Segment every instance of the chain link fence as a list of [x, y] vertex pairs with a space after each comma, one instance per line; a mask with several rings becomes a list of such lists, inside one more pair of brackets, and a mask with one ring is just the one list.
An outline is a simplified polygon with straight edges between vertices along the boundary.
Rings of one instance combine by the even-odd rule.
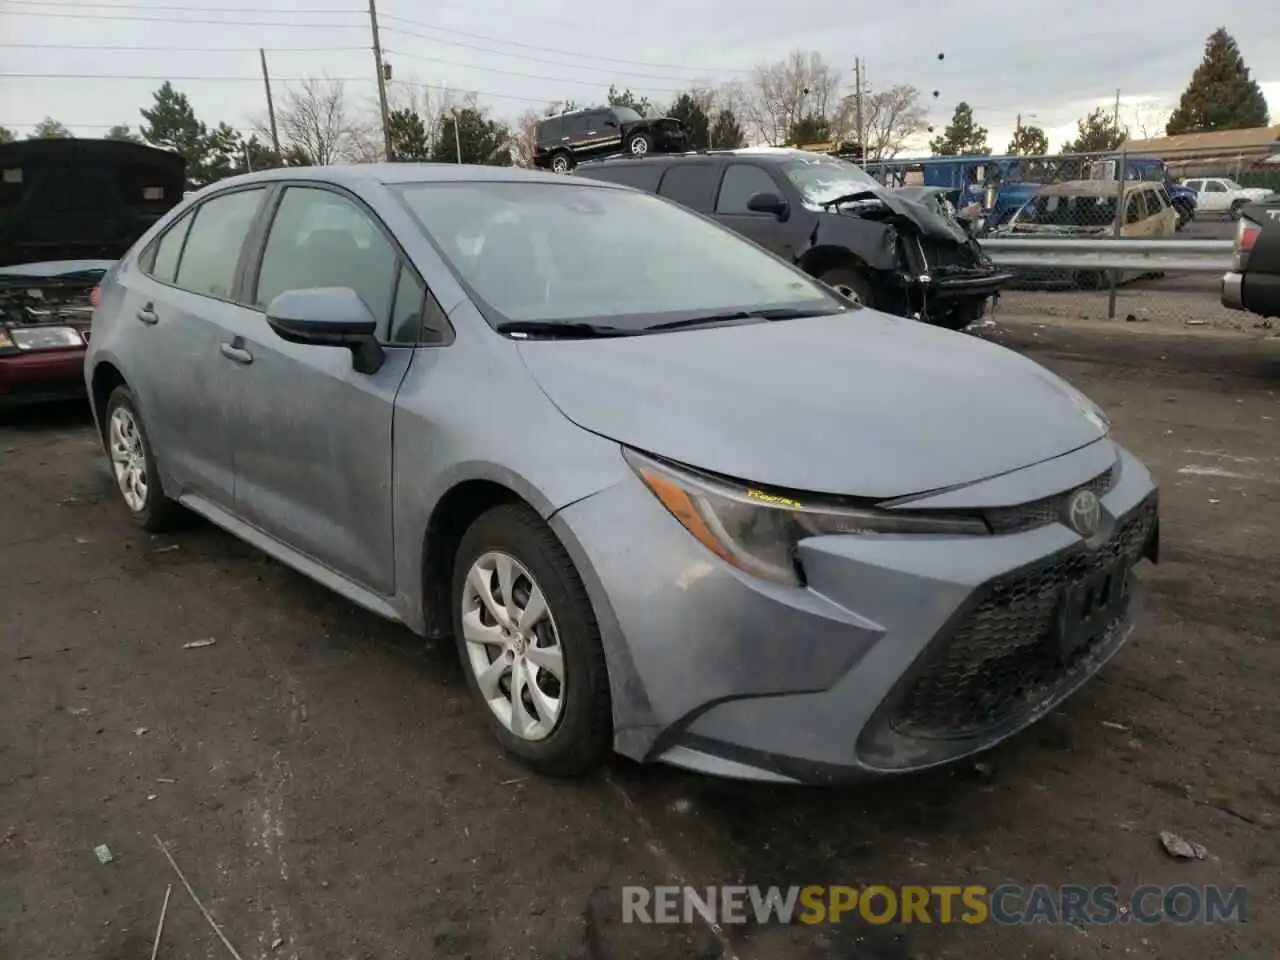
[[[982, 219], [982, 240], [1103, 240], [1168, 241], [1173, 255], [1180, 240], [1232, 241], [1240, 209], [1280, 186], [1277, 164], [1265, 164], [1266, 147], [1248, 150], [1215, 148], [1182, 149], [1173, 158], [1142, 150], [1039, 157], [953, 157], [868, 165], [869, 171], [891, 187], [916, 183], [947, 187], [958, 212]], [[1083, 265], [1055, 266], [1051, 255], [1042, 264], [1010, 266], [1012, 276], [997, 311], [1074, 318], [1237, 327], [1257, 326], [1258, 318], [1225, 308], [1220, 303], [1220, 272], [1157, 270], [1144, 265], [1121, 271]]]

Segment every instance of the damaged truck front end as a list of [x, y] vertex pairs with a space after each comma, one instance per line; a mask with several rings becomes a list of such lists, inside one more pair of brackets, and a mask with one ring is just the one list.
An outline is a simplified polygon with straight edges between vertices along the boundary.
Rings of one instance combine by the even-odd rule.
[[[874, 308], [953, 329], [962, 329], [983, 317], [988, 304], [998, 301], [1000, 290], [1012, 276], [996, 267], [967, 228], [946, 209], [942, 196], [912, 188], [894, 191], [876, 185], [818, 202], [820, 210], [810, 248], [801, 252], [802, 263], [820, 252], [822, 258], [830, 258], [830, 251], [842, 249], [863, 262], [870, 275]], [[820, 277], [822, 271], [808, 270]]]

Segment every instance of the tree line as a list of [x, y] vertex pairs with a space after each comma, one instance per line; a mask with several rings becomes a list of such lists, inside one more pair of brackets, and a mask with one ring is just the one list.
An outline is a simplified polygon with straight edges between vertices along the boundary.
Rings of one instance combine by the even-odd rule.
[[[475, 96], [425, 84], [395, 84], [385, 141], [377, 107], [354, 99], [342, 81], [319, 76], [285, 87], [275, 106], [275, 130], [266, 118], [256, 118], [245, 133], [221, 120], [212, 126], [196, 116], [187, 96], [167, 81], [155, 91], [136, 131], [123, 123], [109, 128], [105, 138], [141, 142], [175, 150], [186, 158], [193, 187], [247, 171], [272, 167], [384, 160], [407, 160], [528, 166], [531, 160], [538, 121], [579, 108], [574, 100], [557, 101], [508, 121], [495, 116]], [[892, 160], [925, 135], [935, 133], [921, 90], [908, 84], [848, 93], [845, 73], [815, 52], [796, 50], [780, 60], [758, 67], [749, 79], [716, 86], [692, 86], [664, 105], [612, 85], [603, 99], [610, 105], [628, 106], [645, 115], [669, 115], [683, 121], [695, 149], [738, 147], [750, 142], [774, 145], [861, 141], [865, 161]], [[1166, 118], [1137, 107], [1129, 125], [1115, 111], [1099, 108], [1078, 120], [1076, 137], [1060, 145], [1062, 154], [1114, 151], [1135, 131], [1143, 137], [1220, 130], [1265, 126], [1269, 121], [1267, 101], [1245, 65], [1237, 44], [1223, 28], [1207, 39], [1204, 54], [1176, 108]], [[989, 134], [967, 102], [960, 102], [946, 126], [927, 142], [933, 155], [990, 154]], [[1004, 152], [1023, 156], [1049, 154], [1049, 140], [1043, 128], [1019, 123]], [[71, 137], [64, 124], [46, 117], [28, 137]], [[18, 134], [0, 126], [0, 143], [15, 140]]]

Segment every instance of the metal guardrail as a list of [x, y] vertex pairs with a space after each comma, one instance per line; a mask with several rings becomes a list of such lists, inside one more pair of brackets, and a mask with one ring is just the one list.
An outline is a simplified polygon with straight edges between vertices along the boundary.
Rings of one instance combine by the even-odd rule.
[[1177, 272], [1224, 273], [1230, 271], [1234, 245], [1231, 240], [1066, 239], [1033, 237], [985, 238], [979, 241], [982, 248], [998, 266], [1014, 268], [1058, 268], [1076, 270], [1107, 270], [1172, 273]]

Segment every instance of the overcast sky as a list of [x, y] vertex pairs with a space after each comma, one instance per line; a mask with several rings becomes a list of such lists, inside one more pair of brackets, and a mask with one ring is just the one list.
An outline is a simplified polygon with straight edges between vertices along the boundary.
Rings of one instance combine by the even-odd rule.
[[[996, 150], [1003, 150], [1020, 112], [1024, 123], [1045, 127], [1055, 150], [1074, 132], [1075, 119], [1120, 94], [1123, 121], [1151, 123], [1174, 104], [1199, 61], [1207, 35], [1219, 25], [1228, 28], [1268, 98], [1274, 122], [1280, 122], [1280, 9], [1273, 0], [1230, 0], [1182, 5], [1051, 0], [953, 3], [925, 0], [856, 5], [823, 0], [648, 0], [506, 0], [379, 0], [382, 41], [394, 69], [393, 97], [410, 89], [409, 82], [475, 92], [497, 113], [510, 118], [558, 99], [601, 102], [611, 82], [664, 103], [687, 86], [750, 78], [753, 66], [784, 57], [790, 49], [816, 50], [845, 71], [852, 91], [854, 58], [863, 57], [871, 87], [911, 83], [923, 90], [939, 130], [959, 100], [969, 101]], [[367, 14], [361, 0], [228, 0], [221, 9], [208, 0], [99, 0], [0, 0], [0, 124], [24, 133], [45, 116], [57, 118], [81, 136], [101, 136], [112, 123], [139, 124], [138, 112], [164, 77], [188, 95], [199, 117], [212, 125], [221, 119], [246, 130], [265, 111], [257, 47], [265, 46], [278, 93], [288, 79], [322, 74], [349, 79], [350, 95], [372, 109], [376, 91]]]

